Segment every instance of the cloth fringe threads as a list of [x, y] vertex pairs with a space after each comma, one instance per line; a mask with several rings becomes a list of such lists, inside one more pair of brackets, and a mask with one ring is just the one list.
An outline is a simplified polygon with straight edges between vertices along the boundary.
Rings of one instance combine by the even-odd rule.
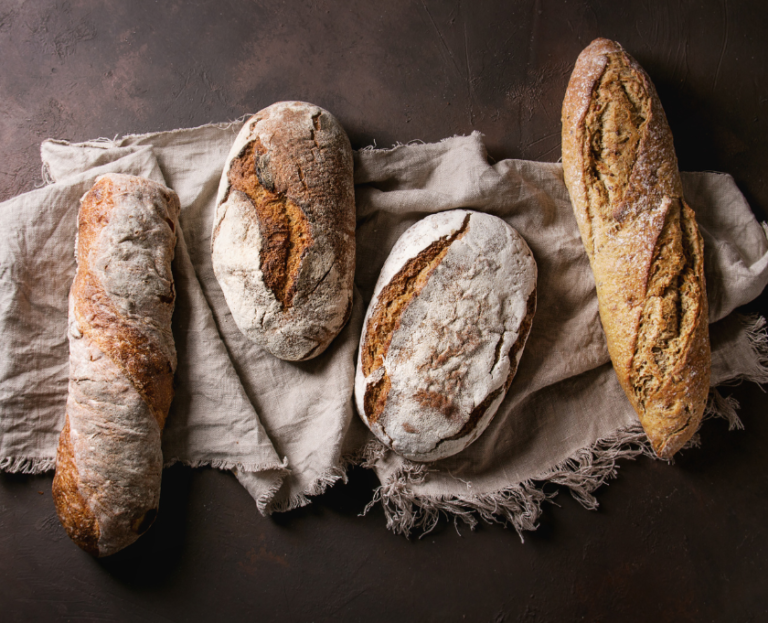
[[[309, 485], [305, 491], [291, 496], [279, 502], [272, 503], [272, 499], [277, 493], [279, 486], [262, 495], [257, 501], [257, 505], [262, 515], [269, 515], [276, 512], [285, 512], [308, 505], [312, 501], [309, 497], [323, 494], [328, 488], [340, 480], [345, 483], [348, 481], [347, 473], [347, 461], [341, 461], [339, 465], [332, 468], [320, 476]], [[268, 504], [272, 505], [267, 508]]]
[[39, 474], [55, 469], [55, 459], [51, 458], [10, 457], [0, 458], [0, 471], [11, 473], [34, 474]]
[[[576, 454], [539, 476], [491, 493], [454, 496], [433, 496], [416, 494], [412, 487], [425, 483], [430, 471], [429, 465], [407, 461], [385, 484], [378, 486], [362, 514], [366, 514], [378, 503], [382, 504], [388, 530], [409, 537], [413, 531], [421, 531], [420, 538], [432, 531], [437, 525], [441, 514], [452, 520], [458, 532], [459, 520], [473, 529], [478, 525], [478, 517], [488, 523], [511, 524], [524, 542], [523, 532], [536, 530], [543, 503], [555, 497], [557, 492], [547, 493], [542, 488], [549, 483], [567, 487], [576, 501], [588, 510], [596, 510], [600, 504], [592, 493], [608, 480], [617, 476], [618, 460], [635, 458], [640, 455], [656, 458], [640, 424], [617, 431], [615, 435], [597, 441], [593, 446], [579, 450]], [[735, 384], [745, 380], [761, 384], [768, 383], [768, 335], [765, 318], [759, 316], [743, 317], [752, 352], [753, 370], [728, 384]], [[724, 397], [715, 389], [711, 389], [703, 419], [721, 418], [728, 422], [730, 431], [745, 428], [737, 414], [739, 403], [733, 396]], [[363, 467], [373, 467], [375, 460], [390, 451], [375, 440], [363, 450], [360, 463]], [[698, 432], [685, 447], [698, 447], [700, 443]]]
[[[488, 523], [511, 524], [523, 541], [523, 532], [536, 530], [543, 503], [557, 496], [557, 492], [544, 492], [543, 486], [550, 483], [567, 487], [575, 499], [588, 510], [596, 510], [600, 504], [592, 493], [610, 478], [616, 478], [619, 459], [633, 459], [640, 455], [656, 458], [642, 429], [637, 425], [597, 441], [592, 447], [583, 449], [550, 470], [536, 477], [491, 493], [454, 496], [429, 496], [416, 494], [411, 487], [425, 483], [430, 470], [427, 464], [407, 462], [384, 484], [375, 489], [373, 497], [361, 514], [367, 514], [378, 502], [382, 504], [389, 530], [407, 537], [418, 529], [423, 537], [436, 527], [441, 515], [452, 518], [457, 529], [460, 520], [472, 529], [478, 525], [478, 517]], [[319, 495], [339, 480], [347, 482], [346, 469], [353, 464], [371, 469], [389, 450], [376, 440], [369, 442], [355, 457], [346, 457], [334, 469], [315, 480], [306, 492], [292, 497], [267, 510], [267, 506], [282, 484], [282, 478], [256, 501], [261, 514], [291, 510], [310, 503], [310, 496]], [[753, 369], [728, 383], [733, 384], [746, 380], [760, 384], [768, 384], [768, 332], [764, 317], [756, 315], [743, 318], [752, 352]], [[745, 428], [737, 414], [738, 401], [731, 396], [723, 397], [717, 390], [712, 389], [703, 419], [721, 418], [729, 422], [729, 431]], [[4, 457], [0, 461], [0, 471], [12, 473], [39, 474], [55, 469], [55, 458]], [[253, 465], [214, 460], [185, 463], [194, 467], [209, 466], [221, 469], [240, 469], [244, 471], [259, 471], [267, 467], [278, 472], [288, 471], [287, 461], [275, 466]], [[700, 443], [697, 433], [685, 447], [698, 447]]]

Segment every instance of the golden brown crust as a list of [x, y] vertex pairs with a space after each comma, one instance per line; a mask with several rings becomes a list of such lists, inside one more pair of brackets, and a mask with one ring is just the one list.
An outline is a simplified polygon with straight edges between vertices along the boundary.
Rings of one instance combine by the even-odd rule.
[[69, 416], [67, 414], [64, 428], [61, 433], [57, 450], [57, 465], [52, 488], [52, 494], [56, 510], [60, 520], [68, 535], [75, 543], [85, 551], [94, 556], [99, 554], [98, 543], [100, 531], [95, 516], [79, 492], [78, 487], [78, 471], [74, 461], [70, 432]]
[[68, 337], [70, 345], [70, 373], [65, 426], [59, 440], [53, 496], [58, 516], [70, 537], [81, 547], [95, 556], [107, 556], [129, 545], [151, 525], [158, 508], [162, 468], [161, 433], [173, 395], [173, 375], [177, 359], [170, 326], [175, 296], [171, 266], [174, 253], [179, 203], [176, 193], [155, 182], [129, 175], [111, 174], [101, 177], [81, 201], [78, 220], [77, 271], [70, 294]]
[[261, 181], [263, 176], [257, 165], [258, 160], [268, 153], [257, 137], [246, 148], [241, 156], [233, 160], [229, 172], [230, 190], [237, 190], [246, 194], [254, 206], [257, 223], [262, 237], [263, 245], [260, 251], [261, 269], [267, 287], [272, 291], [284, 310], [291, 308], [296, 291], [299, 269], [307, 250], [313, 243], [309, 222], [302, 209], [285, 194], [270, 191]]
[[345, 132], [329, 112], [304, 102], [278, 102], [249, 118], [237, 136], [227, 159], [218, 192], [212, 237], [212, 265], [236, 324], [245, 335], [283, 360], [304, 361], [323, 353], [351, 313], [355, 255], [355, 216], [352, 149]]
[[[141, 329], [136, 320], [125, 317], [115, 307], [89, 264], [92, 245], [96, 244], [100, 231], [109, 221], [110, 212], [114, 209], [114, 184], [110, 177], [102, 177], [83, 198], [78, 218], [78, 244], [77, 253], [78, 269], [72, 288], [72, 295], [75, 301], [75, 314], [80, 330], [90, 338], [122, 370], [149, 405], [162, 431], [174, 394], [173, 384], [174, 364]], [[175, 294], [171, 283], [171, 295], [162, 297], [159, 303], [172, 311], [175, 304]], [[167, 202], [175, 206], [173, 212], [178, 213], [178, 198], [175, 193], [168, 193], [165, 198]], [[173, 222], [168, 220], [171, 230], [175, 229]]]
[[600, 312], [611, 358], [621, 385], [634, 407], [657, 455], [668, 459], [697, 431], [707, 399], [710, 362], [702, 243], [693, 212], [684, 202], [671, 133], [653, 85], [644, 70], [615, 42], [599, 38], [581, 53], [574, 69], [563, 105], [563, 170], [584, 244], [595, 276]]
[[370, 425], [374, 425], [378, 420], [385, 407], [388, 394], [391, 387], [391, 382], [388, 375], [385, 370], [382, 376], [377, 382], [369, 384], [366, 388], [364, 398], [364, 414]]
[[399, 324], [400, 319], [412, 299], [418, 295], [428, 281], [431, 274], [443, 259], [452, 243], [463, 236], [469, 224], [468, 215], [459, 230], [448, 236], [444, 236], [429, 245], [406, 263], [379, 295], [376, 306], [370, 317], [362, 346], [362, 370], [366, 377], [381, 366], [393, 335]]

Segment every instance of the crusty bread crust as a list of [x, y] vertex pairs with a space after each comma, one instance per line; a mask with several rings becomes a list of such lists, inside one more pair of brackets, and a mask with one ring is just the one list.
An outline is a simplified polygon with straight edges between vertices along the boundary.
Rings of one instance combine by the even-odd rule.
[[113, 174], [101, 177], [82, 200], [78, 218], [77, 271], [70, 293], [69, 319], [70, 373], [66, 420], [59, 442], [53, 496], [59, 518], [72, 539], [83, 549], [96, 556], [108, 556], [131, 543], [150, 526], [157, 512], [162, 468], [160, 437], [173, 396], [173, 376], [177, 363], [171, 328], [175, 297], [171, 266], [176, 242], [179, 202], [175, 193], [160, 184], [142, 178]]
[[342, 128], [330, 113], [316, 106], [300, 102], [281, 102], [264, 109], [247, 121], [234, 143], [221, 179], [212, 236], [213, 267], [236, 324], [249, 339], [267, 348], [273, 355], [286, 360], [305, 360], [321, 354], [343, 327], [351, 314], [355, 252], [355, 214], [352, 155], [350, 143]]
[[694, 212], [684, 201], [671, 132], [653, 84], [640, 65], [615, 42], [597, 38], [580, 54], [569, 83], [562, 110], [562, 142], [564, 175], [582, 238], [595, 276], [600, 314], [611, 358], [619, 380], [659, 457], [670, 458], [698, 429], [707, 400], [710, 372], [708, 313], [703, 263], [703, 242], [696, 225]]
[[433, 461], [453, 455], [470, 445], [490, 423], [513, 379], [530, 330], [536, 306], [536, 265], [529, 248], [517, 232], [495, 216], [464, 210], [455, 210], [429, 216], [415, 224], [399, 239], [382, 269], [365, 319], [356, 375], [355, 392], [359, 415], [381, 442], [413, 461]]

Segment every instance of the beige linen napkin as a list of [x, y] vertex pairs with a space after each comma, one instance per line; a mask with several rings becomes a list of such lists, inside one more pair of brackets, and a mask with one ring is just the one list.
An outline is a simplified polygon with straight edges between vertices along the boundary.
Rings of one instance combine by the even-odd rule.
[[[178, 193], [182, 208], [180, 220], [193, 266], [204, 296], [202, 303], [209, 310], [215, 322], [207, 337], [226, 351], [250, 404], [249, 417], [261, 422], [277, 454], [285, 460], [288, 469], [278, 490], [262, 471], [235, 466], [234, 472], [265, 513], [287, 510], [309, 503], [308, 496], [320, 494], [331, 484], [346, 476], [342, 455], [352, 452], [342, 447], [345, 440], [355, 439], [346, 434], [353, 420], [351, 398], [354, 360], [363, 311], [358, 296], [350, 323], [319, 358], [299, 363], [280, 361], [245, 338], [234, 322], [212, 269], [210, 243], [214, 203], [225, 159], [242, 122], [230, 124], [216, 125], [72, 145], [62, 141], [45, 141], [41, 149], [43, 162], [49, 178], [59, 183], [97, 164], [136, 150], [151, 149], [167, 184]], [[188, 363], [203, 375], [207, 375], [208, 359], [206, 352], [198, 352]], [[235, 442], [236, 436], [224, 438], [223, 443]]]
[[[442, 512], [474, 525], [476, 513], [487, 520], [510, 521], [518, 531], [534, 529], [543, 499], [542, 483], [550, 481], [569, 486], [577, 499], [589, 508], [597, 506], [592, 491], [615, 472], [616, 459], [649, 451], [637, 419], [612, 370], [599, 317], [594, 281], [565, 188], [561, 165], [514, 160], [490, 164], [480, 134], [454, 138], [435, 144], [400, 146], [390, 150], [363, 150], [356, 155], [356, 192], [358, 216], [358, 285], [366, 303], [370, 298], [379, 271], [397, 237], [424, 214], [457, 208], [470, 208], [492, 213], [506, 220], [526, 238], [539, 268], [538, 307], [516, 377], [492, 424], [474, 444], [456, 456], [426, 465], [409, 462], [373, 441], [365, 452], [382, 485], [374, 498], [383, 504], [390, 529], [407, 534], [415, 527], [429, 530]], [[712, 386], [736, 379], [768, 381], [768, 359], [762, 318], [746, 324], [728, 313], [757, 296], [768, 282], [768, 239], [729, 175], [709, 173], [682, 174], [687, 201], [694, 209], [706, 243], [706, 265], [713, 353]], [[732, 404], [712, 394], [710, 410], [738, 422]]]
[[[643, 451], [643, 436], [610, 367], [598, 316], [593, 282], [557, 164], [505, 161], [490, 166], [479, 133], [438, 143], [356, 153], [358, 234], [356, 306], [351, 321], [322, 357], [301, 364], [279, 361], [245, 339], [237, 330], [211, 269], [209, 245], [214, 202], [224, 160], [241, 122], [77, 144], [46, 140], [41, 151], [50, 186], [6, 202], [0, 209], [9, 236], [0, 247], [0, 330], [7, 355], [0, 362], [0, 465], [7, 470], [51, 468], [66, 395], [66, 296], [73, 273], [74, 218], [78, 200], [98, 173], [108, 169], [143, 174], [165, 182], [179, 194], [182, 207], [181, 224], [192, 270], [181, 274], [175, 325], [180, 362], [174, 411], [169, 417], [164, 447], [168, 459], [232, 469], [264, 513], [296, 507], [344, 476], [349, 461], [362, 460], [375, 469], [383, 485], [374, 494], [384, 505], [390, 528], [407, 534], [414, 527], [430, 528], [441, 511], [474, 522], [476, 513], [489, 520], [511, 521], [518, 530], [533, 528], [542, 501], [541, 480], [567, 483], [586, 506], [595, 504], [590, 492], [614, 471], [616, 459]], [[506, 219], [524, 235], [539, 263], [539, 307], [517, 377], [493, 424], [477, 443], [455, 457], [427, 466], [408, 463], [377, 445], [354, 413], [351, 396], [362, 316], [382, 264], [395, 240], [408, 226], [426, 214], [458, 207], [487, 211]], [[684, 177], [688, 201], [695, 209], [705, 237], [712, 322], [759, 294], [768, 280], [768, 240], [728, 175], [690, 174]], [[714, 382], [737, 378], [766, 381], [764, 334], [758, 320], [747, 326], [732, 317], [713, 326]], [[714, 405], [737, 421], [730, 402], [712, 399]]]
[[[9, 200], [0, 206], [0, 227], [6, 236], [0, 250], [0, 334], [4, 343], [0, 360], [0, 468], [10, 471], [37, 472], [53, 469], [58, 436], [64, 420], [68, 375], [67, 296], [75, 271], [74, 247], [79, 200], [98, 176], [110, 171], [138, 175], [166, 183], [151, 146], [129, 150], [117, 150], [90, 161], [84, 172], [69, 175], [59, 182]], [[206, 465], [252, 473], [262, 480], [256, 501], [264, 507], [287, 473], [285, 464], [278, 456], [245, 393], [217, 331], [191, 263], [182, 228], [173, 265], [178, 299], [172, 325], [178, 356], [178, 366], [174, 384], [176, 393], [163, 435], [163, 452], [167, 465], [178, 461], [195, 466]]]

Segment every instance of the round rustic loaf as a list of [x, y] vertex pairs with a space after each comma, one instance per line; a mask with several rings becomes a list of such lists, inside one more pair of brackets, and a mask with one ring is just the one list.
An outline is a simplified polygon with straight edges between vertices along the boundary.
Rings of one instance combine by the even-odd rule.
[[212, 265], [234, 319], [243, 334], [281, 359], [296, 361], [309, 359], [322, 353], [346, 323], [351, 313], [355, 254], [355, 213], [352, 150], [347, 136], [332, 114], [316, 106], [300, 102], [279, 102], [261, 111], [246, 121], [229, 154], [220, 183], [212, 236]]
[[537, 268], [532, 253], [521, 236], [509, 225], [495, 216], [464, 210], [455, 210], [428, 216], [407, 230], [396, 243], [379, 276], [363, 327], [355, 383], [356, 406], [364, 422], [382, 443], [411, 461], [432, 461], [450, 456], [469, 446], [490, 423], [515, 375], [536, 307]]

